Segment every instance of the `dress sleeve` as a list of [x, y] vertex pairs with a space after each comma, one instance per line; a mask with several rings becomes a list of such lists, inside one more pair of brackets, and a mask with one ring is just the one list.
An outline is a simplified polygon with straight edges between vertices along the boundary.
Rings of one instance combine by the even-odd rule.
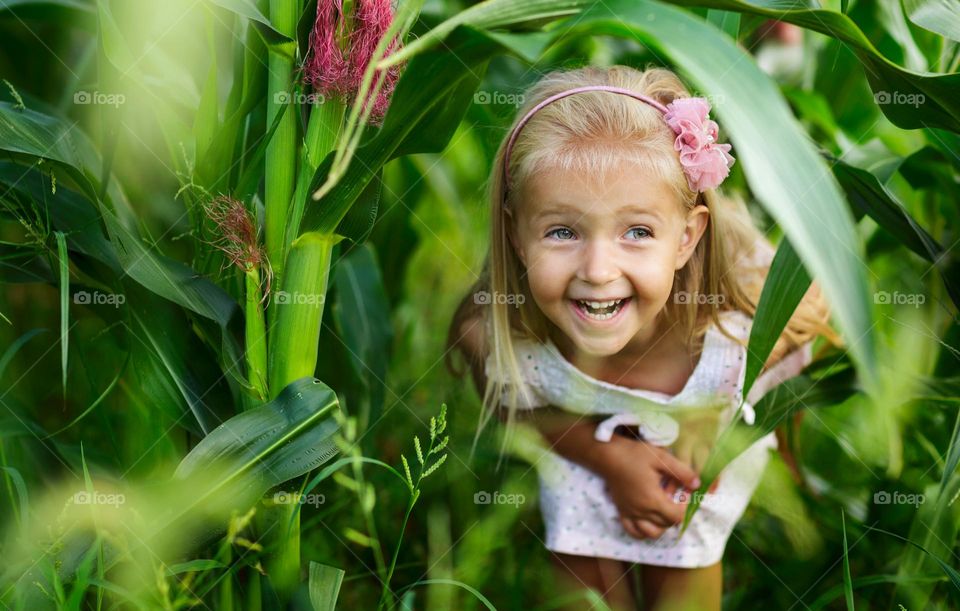
[[772, 388], [787, 380], [797, 376], [812, 361], [812, 342], [808, 342], [801, 347], [789, 353], [773, 366], [759, 376], [748, 394], [747, 401], [754, 405]]
[[508, 406], [510, 401], [511, 388], [516, 388], [515, 408], [527, 410], [547, 406], [548, 402], [539, 390], [539, 379], [531, 369], [530, 363], [535, 359], [534, 351], [528, 342], [514, 338], [513, 343], [521, 375], [520, 384], [516, 385], [496, 363], [492, 351], [487, 357], [485, 363], [485, 374], [489, 383], [499, 381], [504, 385], [500, 398], [501, 405]]

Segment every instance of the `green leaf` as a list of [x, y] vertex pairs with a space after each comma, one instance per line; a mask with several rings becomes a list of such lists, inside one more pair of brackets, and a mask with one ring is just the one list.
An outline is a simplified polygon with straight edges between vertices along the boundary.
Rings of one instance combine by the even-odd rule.
[[[906, 541], [913, 547], [905, 549], [900, 556], [897, 574], [901, 576], [931, 573], [931, 559], [948, 576], [955, 587], [950, 589], [956, 604], [960, 599], [960, 574], [940, 557], [952, 558], [953, 544], [956, 540], [960, 521], [960, 506], [955, 502], [960, 490], [960, 476], [955, 472], [945, 478], [946, 484], [938, 487], [935, 495], [929, 495], [918, 507], [910, 526]], [[898, 587], [894, 594], [895, 598], [903, 600], [908, 608], [927, 608], [934, 587], [931, 583]]]
[[77, 416], [67, 424], [52, 432], [43, 438], [44, 440], [57, 435], [74, 426], [88, 415], [99, 405], [105, 400], [108, 395], [112, 392], [127, 369], [127, 365], [130, 360], [130, 354], [127, 353], [126, 358], [114, 377], [101, 394], [86, 408]]
[[[949, 578], [942, 576], [908, 576], [886, 575], [875, 575], [852, 579], [853, 590], [864, 586], [891, 583], [895, 584], [906, 583], [935, 583], [945, 581]], [[842, 583], [831, 588], [807, 607], [808, 611], [818, 611], [831, 603], [837, 598], [845, 594], [846, 585]]]
[[61, 375], [62, 389], [66, 395], [66, 387], [69, 345], [69, 298], [70, 294], [69, 287], [69, 262], [65, 236], [60, 230], [53, 233], [56, 237], [59, 266], [59, 276], [60, 284], [59, 288], [60, 304], [60, 333], [61, 355]]
[[954, 0], [902, 0], [904, 9], [910, 21], [924, 29], [934, 32], [954, 41], [960, 41], [960, 4]]
[[[753, 425], [747, 425], [738, 420], [722, 432], [710, 454], [700, 474], [703, 490], [708, 489], [725, 466], [756, 442], [769, 433], [799, 409], [816, 409], [838, 405], [860, 390], [857, 386], [853, 370], [834, 362], [831, 374], [815, 380], [805, 374], [794, 377], [770, 389], [754, 406], [755, 420]], [[686, 528], [701, 502], [703, 495], [694, 495], [688, 506], [682, 529]]]
[[[464, 589], [472, 595], [488, 609], [492, 611], [497, 609], [484, 595], [474, 588], [462, 582], [455, 580], [443, 578], [432, 579], [420, 580], [405, 587], [398, 592], [402, 593], [421, 585], [440, 584], [453, 586]], [[597, 606], [591, 605], [591, 608], [599, 608], [603, 606], [602, 600], [599, 596], [595, 596], [595, 600], [591, 602], [597, 602]]]
[[292, 105], [288, 103], [278, 112], [269, 128], [257, 145], [247, 162], [246, 166], [237, 183], [234, 193], [236, 198], [248, 202], [255, 194], [263, 177], [264, 169], [262, 163], [271, 141], [279, 126], [284, 115]]
[[363, 380], [369, 393], [370, 412], [361, 428], [377, 419], [383, 403], [386, 391], [385, 383], [393, 336], [390, 320], [390, 309], [375, 252], [370, 244], [365, 244], [354, 249], [337, 263], [335, 270], [336, 301], [332, 312], [338, 333], [349, 353], [351, 364], [358, 377]]
[[845, 515], [841, 509], [843, 542], [843, 576], [846, 605], [848, 611], [854, 611], [853, 590], [849, 559], [849, 553], [845, 523]]
[[[853, 20], [842, 13], [818, 8], [797, 8], [794, 2], [782, 3], [736, 0], [673, 0], [673, 4], [726, 10], [758, 15], [794, 24], [839, 40], [854, 52], [864, 67], [864, 73], [874, 93], [880, 99], [887, 95], [892, 101], [894, 93], [902, 99], [923, 100], [918, 106], [908, 103], [880, 103], [879, 108], [896, 126], [907, 129], [935, 126], [960, 133], [960, 74], [942, 74], [910, 71], [896, 64], [881, 53]], [[701, 43], [696, 48], [704, 48]]]
[[940, 485], [941, 489], [945, 489], [948, 481], [956, 471], [958, 463], [960, 465], [960, 413], [957, 414], [945, 462], [944, 471], [942, 475]]
[[189, 561], [175, 564], [166, 567], [165, 573], [168, 577], [190, 572], [200, 572], [223, 568], [227, 565], [217, 560], [209, 559], [197, 559]]
[[[340, 409], [335, 391], [318, 380], [306, 377], [290, 383], [275, 399], [264, 405], [244, 412], [223, 423], [208, 435], [182, 460], [175, 473], [175, 479], [206, 482], [205, 491], [196, 498], [194, 506], [216, 497], [217, 502], [247, 507], [272, 487], [284, 483], [325, 463], [338, 452], [332, 436], [339, 428], [333, 414]], [[193, 507], [185, 507], [179, 514], [184, 514]]]
[[743, 386], [743, 395], [747, 396], [794, 311], [811, 284], [811, 280], [801, 261], [787, 239], [783, 239], [775, 255], [763, 287], [751, 330], [747, 353], [746, 371]]
[[374, 547], [375, 542], [371, 537], [350, 527], [345, 527], [343, 534], [347, 539], [365, 547]]
[[370, 234], [377, 219], [381, 195], [383, 187], [382, 178], [382, 167], [375, 174], [341, 221], [336, 229], [336, 233], [349, 239], [356, 244], [362, 244]]
[[740, 14], [735, 12], [711, 9], [707, 10], [707, 20], [730, 37], [735, 41], [739, 40], [740, 18]]
[[[126, 310], [129, 314], [129, 322], [132, 339], [131, 352], [131, 369], [136, 383], [128, 390], [192, 432], [206, 435], [222, 421], [213, 408], [214, 403], [226, 389], [220, 386], [221, 372], [191, 331], [188, 317], [170, 303], [151, 297], [149, 293], [132, 290], [127, 292]], [[183, 417], [186, 409], [193, 415], [193, 421]]]
[[0, 102], [0, 149], [11, 153], [59, 162], [65, 165], [88, 194], [97, 193], [94, 188], [96, 172], [99, 165], [95, 151], [90, 142], [80, 130], [76, 128], [76, 123], [68, 124], [57, 118], [28, 109], [18, 110], [9, 102]]
[[[220, 129], [217, 58], [212, 32], [208, 32], [209, 43], [208, 48], [208, 54], [210, 58], [210, 64], [201, 94], [199, 106], [195, 114], [193, 126], [193, 133], [195, 140], [195, 148], [198, 167], [205, 163], [209, 149]], [[207, 29], [213, 29], [208, 22]]]
[[198, 274], [188, 266], [176, 260], [154, 253], [144, 245], [141, 239], [122, 226], [111, 212], [104, 209], [101, 215], [114, 243], [122, 266], [127, 275], [152, 292], [217, 323], [221, 328], [226, 328], [231, 319], [239, 314], [240, 308], [236, 301], [220, 287]]
[[833, 172], [844, 189], [848, 199], [857, 215], [866, 214], [898, 241], [915, 253], [933, 264], [939, 272], [947, 290], [955, 304], [960, 308], [960, 286], [945, 264], [949, 260], [948, 253], [927, 231], [923, 229], [903, 207], [883, 186], [873, 174], [865, 170], [851, 166], [837, 159], [832, 161]]
[[[238, 142], [244, 134], [244, 130], [248, 120], [253, 120], [257, 108], [262, 105], [265, 91], [266, 69], [262, 57], [267, 53], [263, 43], [258, 36], [248, 35], [244, 43], [243, 72], [235, 78], [234, 85], [224, 113], [224, 121], [212, 136], [208, 147], [197, 150], [197, 181], [212, 193], [227, 192], [232, 185], [238, 199], [249, 201], [263, 176], [263, 157], [267, 146], [286, 111], [281, 111], [266, 133], [256, 142], [244, 142], [247, 149], [257, 147], [249, 157], [246, 150], [242, 151], [244, 158], [242, 167], [238, 158]], [[242, 175], [233, 183], [234, 173]], [[234, 98], [238, 99], [236, 104], [231, 103]]]
[[272, 24], [268, 18], [260, 12], [253, 0], [207, 0], [207, 1], [251, 20], [268, 43], [272, 44], [292, 42], [292, 38], [279, 32]]
[[96, 24], [96, 9], [92, 0], [0, 0], [0, 12], [8, 12], [23, 20], [45, 20], [61, 25], [79, 26], [89, 30], [95, 30]]
[[29, 331], [17, 338], [4, 352], [0, 358], [0, 379], [1, 379], [7, 367], [13, 358], [20, 349], [24, 345], [32, 338], [39, 334], [47, 331], [46, 329], [38, 328]]
[[[489, 0], [472, 6], [454, 15], [426, 33], [419, 36], [397, 52], [389, 56], [377, 66], [381, 69], [410, 59], [423, 53], [451, 35], [460, 26], [466, 25], [478, 29], [492, 29], [529, 23], [554, 21], [559, 18], [576, 14], [592, 3], [586, 0]], [[521, 56], [529, 56], [529, 49], [525, 49]], [[507, 45], [507, 39], [497, 38], [503, 44]], [[510, 42], [510, 47], [516, 43]]]
[[345, 570], [311, 561], [309, 565], [309, 592], [311, 605], [314, 611], [335, 611], [336, 605]]
[[[4, 471], [5, 478], [9, 478], [13, 483], [16, 489], [19, 503], [19, 509], [16, 515], [18, 523], [22, 523], [27, 519], [29, 503], [28, 489], [22, 476], [18, 470], [12, 467], [0, 466], [0, 470]], [[11, 499], [11, 503], [15, 499]]]

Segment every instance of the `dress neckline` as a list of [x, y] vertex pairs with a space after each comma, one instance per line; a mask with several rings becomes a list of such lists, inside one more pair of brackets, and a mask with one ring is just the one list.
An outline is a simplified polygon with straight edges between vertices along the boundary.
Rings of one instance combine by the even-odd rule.
[[663, 403], [670, 403], [689, 392], [694, 386], [694, 380], [703, 373], [710, 352], [713, 348], [710, 336], [716, 325], [712, 322], [705, 332], [700, 357], [697, 363], [680, 392], [673, 395], [648, 389], [629, 387], [605, 381], [590, 375], [578, 368], [564, 357], [551, 338], [547, 337], [546, 341], [542, 344], [550, 355], [572, 374], [610, 391], [617, 391]]

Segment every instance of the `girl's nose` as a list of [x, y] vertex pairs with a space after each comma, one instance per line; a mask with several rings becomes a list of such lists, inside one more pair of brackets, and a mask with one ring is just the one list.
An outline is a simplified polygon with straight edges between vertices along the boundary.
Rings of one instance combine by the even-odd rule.
[[602, 241], [592, 241], [587, 244], [579, 269], [578, 278], [583, 281], [597, 285], [603, 285], [619, 278], [620, 272], [612, 248]]

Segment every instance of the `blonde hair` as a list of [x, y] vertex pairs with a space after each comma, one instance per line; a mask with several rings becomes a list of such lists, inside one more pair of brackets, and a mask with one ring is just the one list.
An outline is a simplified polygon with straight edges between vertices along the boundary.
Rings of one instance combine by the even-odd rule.
[[[549, 169], [607, 171], [626, 161], [667, 181], [679, 197], [685, 212], [702, 203], [710, 212], [707, 229], [686, 265], [675, 274], [673, 293], [721, 295], [705, 304], [696, 299], [669, 299], [658, 322], [678, 325], [693, 354], [700, 350], [705, 329], [714, 322], [724, 334], [744, 344], [722, 327], [718, 314], [724, 310], [740, 310], [753, 317], [768, 267], [745, 265], [760, 245], [772, 248], [752, 220], [742, 200], [724, 196], [712, 189], [699, 194], [690, 190], [674, 147], [675, 135], [655, 108], [628, 96], [593, 90], [562, 98], [540, 109], [523, 128], [511, 151], [509, 171], [512, 184], [504, 184], [503, 161], [506, 137], [497, 150], [488, 186], [491, 217], [490, 249], [480, 276], [454, 314], [448, 337], [449, 347], [456, 347], [465, 321], [476, 318], [483, 321], [493, 362], [509, 381], [487, 380], [477, 438], [494, 413], [506, 388], [508, 414], [506, 443], [515, 415], [518, 392], [525, 388], [513, 348], [513, 335], [546, 341], [549, 323], [532, 298], [522, 263], [510, 244], [506, 214], [520, 204], [521, 187], [530, 176]], [[606, 68], [588, 67], [548, 73], [527, 92], [513, 125], [533, 106], [552, 95], [571, 88], [592, 85], [611, 85], [642, 93], [664, 104], [691, 95], [676, 75], [667, 69], [653, 68], [641, 71], [623, 65]], [[836, 345], [842, 342], [829, 325], [829, 309], [817, 291], [810, 291], [795, 311], [779, 340], [780, 349], [793, 350], [820, 334]], [[509, 304], [497, 299], [479, 305], [472, 296], [483, 293], [526, 296]], [[448, 367], [458, 377], [463, 375], [448, 357]]]

